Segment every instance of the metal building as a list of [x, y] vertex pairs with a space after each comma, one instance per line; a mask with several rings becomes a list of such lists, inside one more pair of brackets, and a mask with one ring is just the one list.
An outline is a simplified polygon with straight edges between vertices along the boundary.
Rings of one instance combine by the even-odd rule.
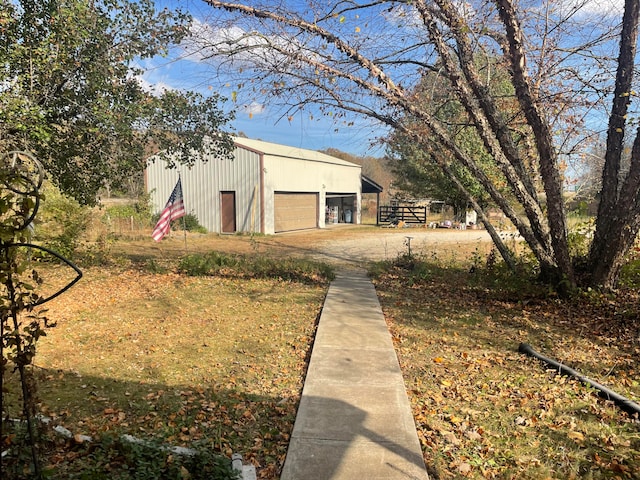
[[233, 161], [211, 158], [204, 162], [197, 162], [192, 168], [166, 169], [163, 162], [153, 162], [148, 165], [145, 180], [154, 211], [158, 212], [162, 210], [180, 174], [186, 212], [196, 215], [200, 224], [212, 232], [226, 233], [249, 232], [270, 234], [287, 231], [324, 227], [329, 223], [360, 223], [362, 186], [371, 184], [361, 173], [361, 166], [315, 151], [244, 138], [236, 137]]

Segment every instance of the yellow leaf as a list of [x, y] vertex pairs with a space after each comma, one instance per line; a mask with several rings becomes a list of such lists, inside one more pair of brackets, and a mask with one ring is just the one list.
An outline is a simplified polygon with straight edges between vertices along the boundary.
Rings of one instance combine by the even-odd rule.
[[231, 100], [234, 102], [238, 101], [237, 100], [237, 93], [236, 91], [232, 91], [231, 96]]
[[340, 23], [344, 23], [346, 19], [345, 16], [341, 16], [339, 20]]
[[437, 357], [433, 358], [433, 360], [435, 363], [441, 363], [445, 360], [441, 357]]
[[182, 479], [190, 479], [191, 477], [191, 475], [189, 471], [183, 466], [181, 466], [180, 473]]
[[358, 33], [361, 31], [360, 27], [355, 27], [355, 32]]
[[451, 423], [457, 424], [462, 422], [463, 419], [454, 415], [451, 415], [449, 419]]
[[584, 435], [581, 433], [576, 431], [572, 431], [568, 433], [568, 437], [578, 443], [580, 443], [584, 441]]

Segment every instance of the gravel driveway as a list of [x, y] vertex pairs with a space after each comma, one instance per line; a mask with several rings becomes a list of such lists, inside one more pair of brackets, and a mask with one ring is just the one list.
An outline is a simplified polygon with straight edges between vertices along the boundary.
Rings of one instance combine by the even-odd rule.
[[319, 252], [313, 256], [317, 258], [342, 264], [351, 264], [355, 266], [370, 260], [386, 260], [395, 258], [400, 255], [408, 253], [409, 243], [413, 254], [428, 254], [436, 249], [440, 251], [444, 249], [454, 251], [457, 244], [473, 244], [490, 242], [491, 240], [486, 230], [415, 229], [389, 230], [381, 230], [379, 234], [359, 235], [355, 237], [337, 238], [317, 244]]

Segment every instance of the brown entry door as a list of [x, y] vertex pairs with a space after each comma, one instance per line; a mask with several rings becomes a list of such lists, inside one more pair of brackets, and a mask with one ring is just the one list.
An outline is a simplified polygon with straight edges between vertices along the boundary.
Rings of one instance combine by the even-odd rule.
[[222, 233], [232, 233], [236, 232], [236, 216], [235, 191], [228, 191], [226, 192], [221, 192], [221, 211]]

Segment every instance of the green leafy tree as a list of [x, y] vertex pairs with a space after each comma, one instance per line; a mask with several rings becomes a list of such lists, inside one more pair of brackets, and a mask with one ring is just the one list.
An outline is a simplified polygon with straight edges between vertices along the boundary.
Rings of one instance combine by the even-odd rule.
[[[635, 138], [631, 158], [640, 162], [640, 137], [632, 120], [637, 80], [634, 76], [640, 4], [637, 0], [625, 0], [623, 17], [616, 9], [593, 11], [591, 2], [558, 2], [547, 0], [531, 4], [507, 0], [456, 2], [449, 0], [376, 1], [372, 2], [297, 2], [291, 3], [253, 2], [249, 5], [221, 0], [204, 0], [215, 9], [211, 16], [216, 34], [201, 37], [200, 45], [210, 59], [228, 67], [237, 67], [237, 82], [254, 101], [274, 100], [290, 116], [313, 105], [339, 121], [347, 115], [363, 115], [399, 131], [426, 151], [444, 150], [448, 155], [430, 156], [477, 212], [503, 258], [509, 262], [512, 256], [482, 208], [481, 201], [467, 186], [449, 158], [469, 172], [495, 204], [517, 229], [539, 263], [542, 278], [568, 291], [578, 284], [614, 288], [623, 262], [640, 229], [640, 167], [633, 160], [628, 174], [620, 182], [622, 145], [626, 136]], [[567, 157], [579, 154], [593, 132], [583, 131], [585, 118], [598, 119], [609, 127], [596, 231], [587, 260], [573, 258], [569, 248], [564, 189]], [[415, 101], [413, 93], [427, 71], [441, 72], [450, 86], [448, 92], [463, 108], [500, 175], [492, 175], [481, 162], [485, 155], [473, 156], [457, 143], [446, 123], [422, 103]], [[486, 70], [479, 68], [477, 57], [496, 58], [508, 74], [510, 108], [504, 109], [504, 94], [493, 89]], [[584, 271], [576, 272], [576, 266], [585, 266]]]
[[[395, 178], [394, 187], [410, 197], [427, 198], [443, 201], [447, 204], [453, 206], [456, 218], [464, 219], [464, 214], [470, 205], [467, 193], [471, 194], [483, 209], [491, 204], [490, 196], [470, 170], [460, 163], [447, 149], [439, 148], [436, 142], [416, 143], [412, 136], [399, 129], [393, 132], [386, 140], [388, 154], [392, 161], [391, 165]], [[443, 125], [456, 145], [475, 161], [490, 178], [504, 196], [509, 196], [504, 177], [492, 157], [485, 149], [482, 140], [461, 103], [451, 94], [452, 86], [444, 72], [442, 65], [426, 72], [413, 93], [414, 102], [418, 103]], [[475, 64], [489, 79], [487, 83], [493, 95], [502, 97], [503, 110], [517, 111], [511, 100], [513, 93], [504, 68], [497, 65], [494, 60], [476, 56]], [[424, 136], [429, 136], [432, 132], [422, 127], [420, 119], [407, 115], [401, 121], [413, 131], [419, 131]], [[463, 184], [467, 192], [461, 191], [453, 180], [438, 166], [442, 163], [448, 164], [453, 173]], [[509, 126], [516, 132], [520, 127], [516, 122]]]
[[142, 72], [137, 66], [141, 60], [166, 53], [187, 34], [190, 17], [181, 11], [156, 10], [151, 0], [132, 1], [124, 0], [0, 0], [0, 66], [4, 80], [0, 89], [0, 148], [4, 150], [29, 150], [41, 160], [50, 178], [61, 190], [84, 204], [95, 204], [98, 191], [104, 187], [119, 188], [131, 177], [142, 170], [147, 155], [160, 151], [162, 158], [175, 162], [187, 163], [195, 160], [192, 151], [225, 155], [231, 148], [231, 139], [218, 131], [230, 118], [219, 106], [221, 98], [214, 94], [206, 97], [192, 92], [166, 91], [156, 97], [145, 90], [136, 77]]

